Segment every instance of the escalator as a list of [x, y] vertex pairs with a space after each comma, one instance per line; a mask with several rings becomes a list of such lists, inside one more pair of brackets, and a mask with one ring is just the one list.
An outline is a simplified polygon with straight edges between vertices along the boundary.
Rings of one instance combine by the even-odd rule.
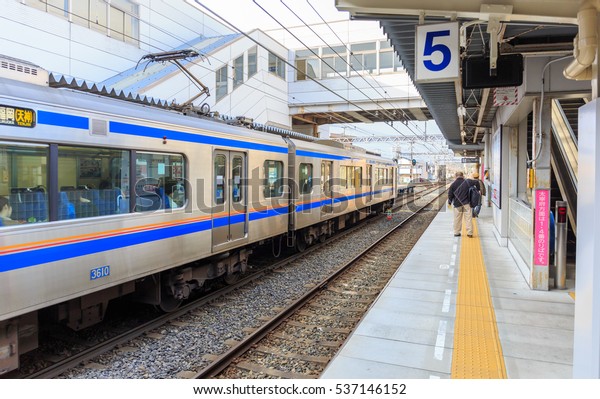
[[568, 201], [567, 257], [567, 279], [575, 279], [575, 274], [576, 237], [577, 231], [576, 227], [577, 215], [578, 159], [578, 109], [585, 104], [585, 100], [581, 98], [567, 99], [553, 100], [552, 111], [551, 163], [551, 205], [553, 213], [556, 200]]
[[578, 130], [578, 108], [585, 104], [584, 99], [562, 99], [553, 101], [552, 112], [551, 165], [552, 166], [553, 184], [558, 190], [553, 190], [552, 206], [554, 206], [556, 200], [563, 200], [568, 202], [569, 208], [568, 218], [572, 234], [576, 237], [577, 186], [578, 156], [577, 138]]

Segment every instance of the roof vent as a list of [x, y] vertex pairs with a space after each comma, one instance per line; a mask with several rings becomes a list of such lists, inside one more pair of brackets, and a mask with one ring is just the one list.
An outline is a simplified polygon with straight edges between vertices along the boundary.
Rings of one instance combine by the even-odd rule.
[[49, 76], [49, 72], [34, 64], [2, 55], [0, 55], [0, 77], [44, 86], [48, 86]]

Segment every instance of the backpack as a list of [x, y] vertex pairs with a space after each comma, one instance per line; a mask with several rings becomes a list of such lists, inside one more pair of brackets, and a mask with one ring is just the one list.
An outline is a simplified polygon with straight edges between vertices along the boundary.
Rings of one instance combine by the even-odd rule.
[[469, 189], [469, 202], [472, 209], [472, 215], [473, 217], [477, 217], [481, 209], [481, 194], [479, 190], [476, 186], [470, 186]]

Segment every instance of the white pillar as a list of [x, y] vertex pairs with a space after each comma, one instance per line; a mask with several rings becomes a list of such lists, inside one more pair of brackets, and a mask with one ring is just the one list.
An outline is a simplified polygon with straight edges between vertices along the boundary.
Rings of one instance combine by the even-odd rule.
[[600, 131], [600, 100], [597, 99], [579, 108], [579, 159], [577, 217], [576, 278], [576, 296], [574, 338], [573, 374], [574, 378], [600, 378], [600, 231], [598, 227], [600, 223], [600, 136], [596, 133]]
[[[578, 165], [577, 239], [576, 254], [576, 295], [573, 364], [573, 378], [600, 378], [600, 232], [598, 228], [600, 224], [600, 138], [598, 134], [600, 130], [600, 72], [598, 66], [600, 58], [600, 48], [597, 48], [596, 58], [592, 67], [592, 101], [579, 109], [578, 136]], [[598, 34], [600, 37], [600, 26], [598, 26]]]

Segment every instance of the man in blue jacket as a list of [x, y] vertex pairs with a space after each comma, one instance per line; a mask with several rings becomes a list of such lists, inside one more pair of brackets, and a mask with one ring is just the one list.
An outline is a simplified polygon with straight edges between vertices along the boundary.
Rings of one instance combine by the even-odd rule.
[[454, 206], [454, 223], [453, 221], [454, 235], [457, 237], [461, 235], [462, 227], [462, 221], [464, 218], [468, 237], [473, 237], [473, 232], [472, 215], [470, 201], [470, 194], [469, 189], [470, 187], [478, 184], [477, 181], [464, 178], [463, 172], [459, 171], [455, 174], [456, 179], [451, 185], [448, 191], [448, 205]]

